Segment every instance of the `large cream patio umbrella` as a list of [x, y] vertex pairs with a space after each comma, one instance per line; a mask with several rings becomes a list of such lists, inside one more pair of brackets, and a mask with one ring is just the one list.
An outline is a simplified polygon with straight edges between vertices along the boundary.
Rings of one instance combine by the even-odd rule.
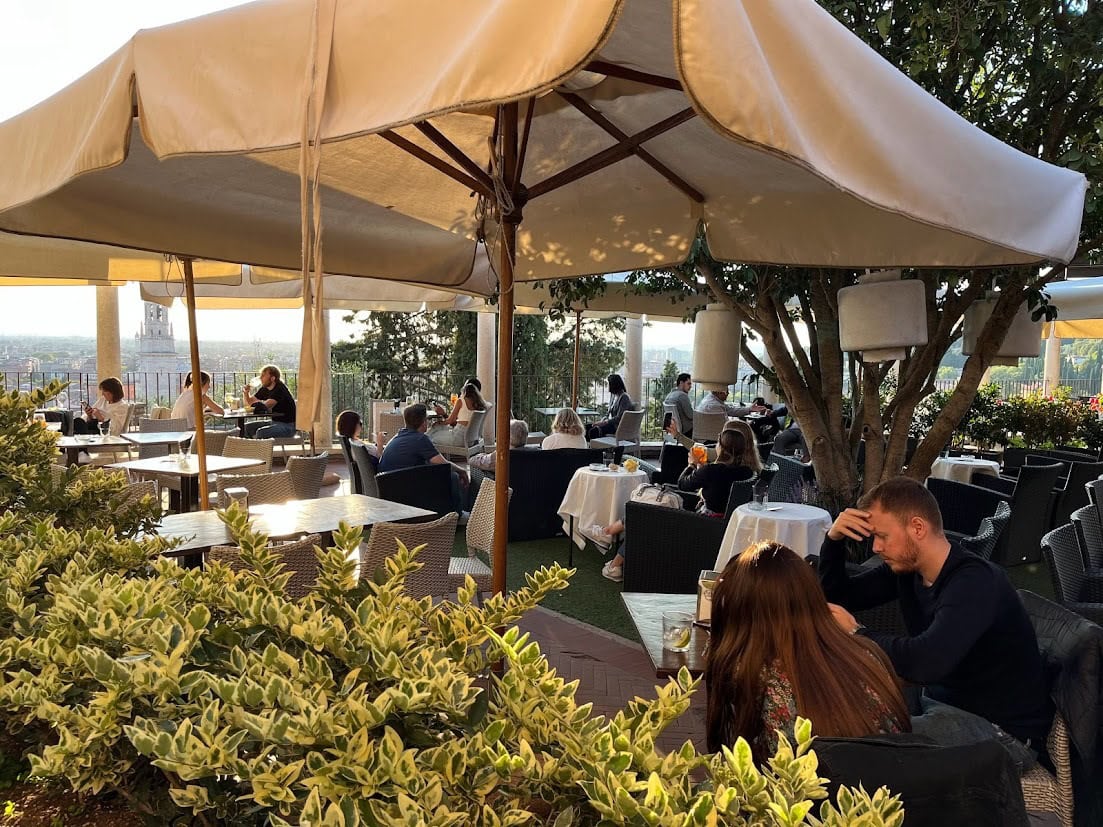
[[[905, 78], [810, 0], [569, 0], [540, 4], [524, 0], [489, 0], [477, 5], [410, 0], [268, 0], [139, 34], [108, 60], [56, 96], [0, 126], [0, 153], [12, 162], [0, 183], [0, 229], [315, 272], [305, 290], [303, 373], [309, 376], [314, 360], [312, 318], [321, 312], [322, 271], [464, 288], [478, 243], [495, 247], [501, 296], [499, 399], [508, 399], [514, 282], [675, 264], [685, 257], [700, 221], [714, 256], [734, 261], [831, 266], [990, 266], [1070, 259], [1075, 248], [1086, 185], [1084, 177], [1025, 156], [968, 124]], [[494, 586], [504, 587], [508, 458], [503, 442], [498, 452]], [[310, 424], [318, 406], [315, 392], [300, 407], [301, 424]], [[508, 405], [498, 405], [498, 430], [507, 428]]]

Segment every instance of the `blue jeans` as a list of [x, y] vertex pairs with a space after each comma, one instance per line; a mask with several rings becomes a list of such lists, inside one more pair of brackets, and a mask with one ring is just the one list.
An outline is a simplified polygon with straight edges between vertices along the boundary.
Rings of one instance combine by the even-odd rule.
[[246, 424], [246, 436], [251, 438], [264, 439], [295, 436], [296, 431], [295, 424], [288, 422], [265, 422], [264, 420], [251, 422]]
[[923, 735], [944, 746], [954, 746], [965, 745], [991, 739], [998, 740], [1010, 754], [1021, 773], [1031, 769], [1037, 762], [1037, 753], [1028, 745], [1021, 742], [981, 716], [935, 700], [924, 694], [920, 700], [922, 714], [911, 718], [913, 733]]

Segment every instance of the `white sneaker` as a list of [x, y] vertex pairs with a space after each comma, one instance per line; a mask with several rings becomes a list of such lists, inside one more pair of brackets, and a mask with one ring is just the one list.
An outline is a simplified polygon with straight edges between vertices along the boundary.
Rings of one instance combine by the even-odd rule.
[[457, 525], [461, 527], [467, 525], [469, 521], [470, 515], [470, 511], [462, 511], [458, 519]]
[[82, 465], [91, 464], [92, 460], [91, 456], [85, 450], [79, 451], [77, 459], [78, 463]]
[[605, 527], [598, 524], [595, 524], [588, 527], [580, 527], [580, 533], [600, 547], [608, 549], [612, 544], [612, 537], [605, 533]]
[[619, 565], [614, 565], [611, 560], [602, 567], [601, 574], [606, 578], [617, 583], [623, 581], [623, 566]]

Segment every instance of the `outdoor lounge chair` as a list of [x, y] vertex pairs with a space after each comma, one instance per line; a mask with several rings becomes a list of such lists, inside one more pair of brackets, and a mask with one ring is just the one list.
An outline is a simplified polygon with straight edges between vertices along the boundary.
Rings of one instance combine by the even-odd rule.
[[435, 464], [379, 473], [375, 477], [381, 498], [425, 509], [440, 514], [454, 513], [451, 491], [451, 475], [454, 468], [449, 464]]
[[684, 594], [696, 594], [699, 573], [713, 568], [727, 525], [727, 520], [702, 515], [692, 511], [629, 501], [625, 511], [623, 590], [627, 592], [646, 592]]
[[985, 475], [974, 475], [973, 484], [1003, 494], [1009, 501], [1012, 511], [1011, 519], [993, 555], [993, 561], [1008, 566], [1026, 562], [1037, 562], [1040, 558], [1040, 543], [1042, 536], [1051, 524], [1056, 486], [1062, 465], [1055, 463], [1051, 465], [1023, 465], [1017, 480]]
[[641, 429], [645, 410], [623, 412], [614, 435], [589, 440], [589, 447], [605, 449], [609, 448], [620, 449], [627, 447], [639, 448], [641, 443]]
[[602, 451], [598, 449], [582, 449], [565, 448], [545, 451], [541, 450], [514, 449], [510, 451], [510, 484], [514, 491], [509, 510], [509, 542], [557, 537], [563, 533], [563, 522], [557, 512], [575, 472], [593, 462], [602, 462]]
[[1096, 623], [1103, 623], [1103, 579], [1088, 576], [1080, 550], [1075, 527], [1069, 523], [1050, 531], [1041, 539], [1042, 551], [1050, 570], [1056, 601], [1069, 610]]
[[485, 421], [488, 411], [484, 410], [476, 410], [471, 412], [471, 417], [465, 429], [466, 442], [464, 446], [442, 445], [437, 446], [440, 453], [451, 459], [459, 458], [465, 461], [477, 454], [482, 453], [485, 449], [482, 437]]

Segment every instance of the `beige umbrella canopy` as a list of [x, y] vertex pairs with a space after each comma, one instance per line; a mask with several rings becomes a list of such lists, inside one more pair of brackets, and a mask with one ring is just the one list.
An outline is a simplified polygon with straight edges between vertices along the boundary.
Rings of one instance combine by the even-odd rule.
[[[51, 99], [0, 126], [0, 156], [15, 159], [0, 182], [0, 229], [260, 265], [467, 288], [476, 246], [483, 238], [501, 252], [500, 399], [508, 399], [514, 277], [530, 280], [652, 267], [682, 261], [701, 221], [714, 256], [738, 261], [833, 266], [980, 266], [1070, 259], [1075, 248], [1086, 186], [1083, 176], [1033, 160], [972, 127], [898, 73], [811, 0], [564, 0], [486, 0], [473, 15], [468, 4], [424, 0], [266, 0], [139, 34], [104, 63]], [[507, 455], [503, 444], [498, 456], [495, 586], [504, 586]], [[301, 369], [308, 376], [317, 354], [311, 331], [324, 281], [308, 284]], [[310, 426], [319, 395], [301, 388], [300, 423]], [[498, 405], [499, 429], [505, 432], [508, 405]]]

